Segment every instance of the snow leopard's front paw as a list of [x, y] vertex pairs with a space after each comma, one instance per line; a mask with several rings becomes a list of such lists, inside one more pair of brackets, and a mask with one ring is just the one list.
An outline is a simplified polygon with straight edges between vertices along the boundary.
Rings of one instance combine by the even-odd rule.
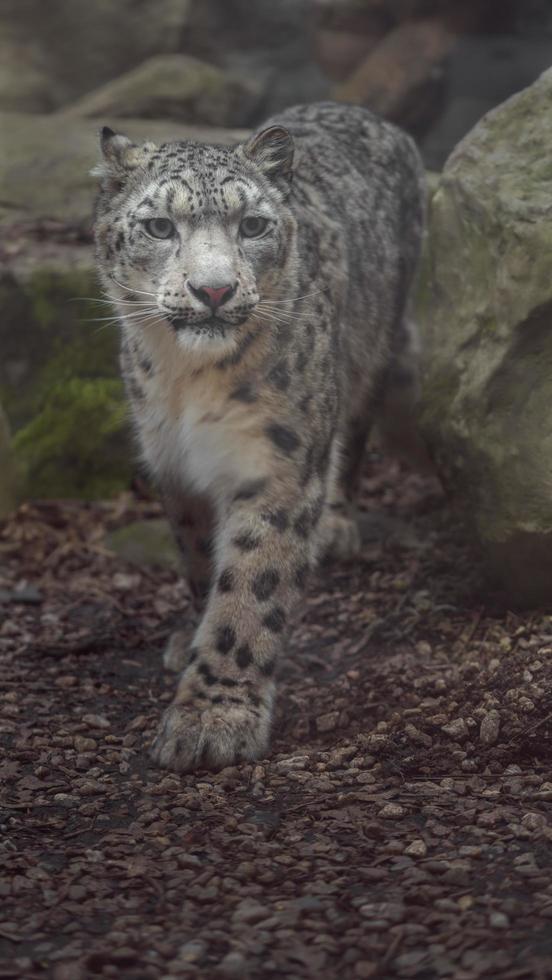
[[[194, 683], [182, 681], [175, 699], [165, 712], [151, 751], [152, 759], [162, 767], [181, 772], [202, 768], [220, 769], [240, 762], [261, 758], [266, 752], [269, 740], [272, 692], [254, 692], [247, 688], [233, 688], [229, 696], [227, 688], [204, 694]], [[241, 693], [236, 697], [235, 690]]]

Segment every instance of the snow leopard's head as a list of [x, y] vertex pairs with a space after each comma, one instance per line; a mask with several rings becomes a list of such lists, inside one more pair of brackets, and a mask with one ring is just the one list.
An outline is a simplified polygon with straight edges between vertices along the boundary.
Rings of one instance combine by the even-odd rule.
[[126, 326], [142, 327], [160, 319], [176, 332], [179, 344], [186, 349], [206, 348], [229, 351], [237, 344], [241, 329], [252, 317], [274, 323], [277, 308], [272, 308], [282, 270], [288, 260], [296, 225], [286, 205], [292, 171], [293, 143], [288, 131], [275, 125], [251, 138], [247, 143], [232, 147], [183, 142], [135, 145], [128, 138], [105, 127], [101, 134], [103, 161], [92, 171], [101, 178], [95, 213], [96, 252], [102, 279]]

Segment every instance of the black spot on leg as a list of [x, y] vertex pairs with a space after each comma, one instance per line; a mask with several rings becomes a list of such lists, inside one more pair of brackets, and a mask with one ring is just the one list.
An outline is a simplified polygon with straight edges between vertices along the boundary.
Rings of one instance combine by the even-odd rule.
[[211, 686], [217, 682], [218, 680], [217, 676], [212, 673], [207, 663], [201, 662], [197, 668], [198, 673], [202, 676], [204, 680], [207, 685]]
[[278, 571], [273, 568], [268, 568], [259, 573], [254, 579], [251, 586], [254, 595], [260, 601], [265, 601], [270, 598], [279, 584], [280, 578]]
[[248, 404], [253, 404], [257, 399], [257, 395], [255, 391], [249, 383], [243, 383], [236, 387], [230, 394], [229, 398]]
[[216, 647], [219, 653], [226, 655], [232, 650], [236, 642], [236, 635], [234, 630], [230, 625], [226, 625], [219, 628], [217, 632], [217, 636]]
[[290, 376], [288, 368], [287, 361], [284, 360], [279, 363], [269, 372], [268, 377], [269, 382], [276, 386], [279, 390], [284, 391], [289, 387], [290, 381]]
[[241, 551], [248, 552], [255, 550], [259, 545], [259, 538], [251, 532], [244, 532], [243, 534], [239, 535], [234, 538], [234, 543]]
[[247, 500], [253, 499], [266, 489], [267, 481], [264, 477], [259, 479], [246, 482], [239, 488], [234, 497], [234, 501]]
[[223, 593], [228, 593], [232, 591], [234, 587], [234, 576], [231, 570], [227, 568], [222, 571], [219, 578], [218, 583], [218, 590]]
[[315, 448], [314, 444], [312, 444], [308, 447], [301, 475], [301, 486], [305, 487], [309, 482], [313, 473]]
[[214, 704], [218, 704], [223, 703], [225, 699], [224, 698], [223, 696], [219, 694], [220, 695], [215, 695], [210, 698], [211, 703]]
[[305, 507], [294, 520], [293, 525], [294, 530], [298, 536], [304, 539], [308, 538], [311, 528], [311, 515], [309, 507]]
[[197, 658], [199, 655], [199, 649], [195, 647], [191, 647], [189, 651], [188, 658], [188, 663], [190, 664], [194, 662]]
[[287, 513], [284, 508], [280, 508], [275, 511], [265, 512], [261, 515], [263, 519], [270, 523], [275, 529], [282, 533], [286, 531], [289, 525], [289, 518]]
[[295, 573], [295, 583], [301, 590], [305, 586], [307, 579], [309, 571], [309, 566], [306, 562], [298, 567]]
[[280, 607], [275, 605], [263, 619], [263, 624], [270, 632], [277, 633], [282, 632], [286, 623], [286, 612]]
[[221, 686], [228, 688], [233, 688], [238, 686], [238, 682], [231, 678], [221, 678], [220, 682]]
[[296, 451], [300, 445], [300, 439], [291, 429], [278, 423], [272, 423], [266, 427], [266, 433], [276, 447], [280, 449], [287, 454], [290, 455]]
[[235, 655], [237, 665], [242, 669], [249, 667], [253, 659], [249, 645], [245, 643], [238, 648]]
[[271, 658], [261, 665], [260, 670], [263, 675], [267, 677], [271, 677], [274, 672], [276, 664], [276, 658]]

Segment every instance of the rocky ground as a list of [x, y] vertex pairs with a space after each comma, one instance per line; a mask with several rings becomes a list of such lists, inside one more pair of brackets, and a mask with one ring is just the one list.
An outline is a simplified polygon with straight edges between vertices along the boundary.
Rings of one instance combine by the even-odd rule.
[[158, 518], [157, 504], [136, 495], [105, 504], [27, 504], [5, 525], [0, 538], [1, 745], [0, 976], [76, 980], [98, 976], [148, 980], [186, 977], [387, 978], [544, 978], [552, 976], [552, 683], [552, 617], [544, 612], [508, 613], [482, 586], [480, 571], [435, 484], [389, 464], [375, 464], [364, 480], [365, 546], [358, 564], [325, 570], [313, 581], [281, 671], [281, 689], [270, 759], [221, 771], [179, 776], [157, 770], [148, 762], [147, 745], [175, 681], [160, 669], [160, 653], [170, 626], [190, 610], [185, 587], [169, 569], [130, 565], [106, 549], [105, 533], [137, 518]]

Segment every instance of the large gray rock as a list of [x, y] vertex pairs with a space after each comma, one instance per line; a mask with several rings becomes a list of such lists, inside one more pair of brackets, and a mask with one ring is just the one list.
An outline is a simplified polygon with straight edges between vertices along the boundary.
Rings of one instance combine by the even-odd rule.
[[482, 546], [495, 580], [508, 591], [513, 601], [529, 603], [551, 600], [552, 591], [552, 224], [550, 218], [552, 199], [552, 71], [548, 71], [533, 85], [485, 116], [450, 156], [430, 207], [430, 234], [418, 315], [425, 334], [425, 365], [420, 424], [445, 483], [464, 508]]
[[[46, 68], [44, 97], [55, 106], [61, 106], [135, 66], [150, 55], [180, 51], [189, 15], [190, 0], [99, 0], [3, 0], [0, 39], [7, 37], [27, 49], [39, 52], [39, 69]], [[28, 104], [28, 95], [24, 94], [31, 84], [27, 74], [28, 60], [20, 65], [20, 82], [23, 97], [18, 101], [16, 90], [11, 93], [16, 102], [0, 102], [0, 108], [21, 110], [39, 110], [42, 105]], [[34, 53], [31, 67], [36, 68]]]
[[[97, 122], [63, 112], [45, 116], [0, 112], [0, 131], [2, 135], [2, 151], [0, 155], [0, 223], [11, 224], [18, 220], [52, 219], [69, 223], [84, 223], [89, 221], [95, 183], [88, 173], [99, 158]], [[192, 139], [227, 143], [246, 138], [248, 132], [223, 129], [215, 129], [157, 120], [118, 119], [111, 116], [101, 121], [139, 141], [149, 139], [159, 143], [169, 139]]]
[[100, 118], [119, 117], [175, 120], [187, 123], [216, 126], [236, 126], [247, 125], [253, 117], [262, 93], [255, 83], [192, 57], [179, 54], [153, 56], [137, 67], [82, 98], [68, 110], [72, 114]]

